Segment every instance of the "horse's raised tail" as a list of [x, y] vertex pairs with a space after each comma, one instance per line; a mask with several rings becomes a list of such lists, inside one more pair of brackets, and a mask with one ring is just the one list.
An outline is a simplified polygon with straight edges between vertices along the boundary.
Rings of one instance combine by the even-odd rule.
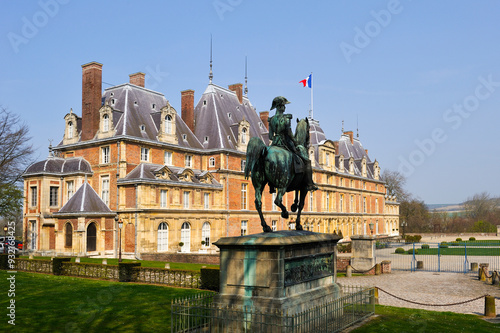
[[254, 168], [259, 168], [264, 163], [259, 163], [259, 160], [265, 156], [267, 152], [267, 147], [261, 139], [256, 137], [252, 137], [247, 145], [246, 162], [244, 173], [247, 180], [250, 175], [250, 173], [254, 171]]

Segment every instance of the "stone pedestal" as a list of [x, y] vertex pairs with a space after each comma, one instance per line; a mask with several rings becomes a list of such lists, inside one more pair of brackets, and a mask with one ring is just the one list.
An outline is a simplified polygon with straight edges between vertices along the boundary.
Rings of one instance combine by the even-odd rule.
[[351, 265], [355, 271], [366, 271], [374, 267], [376, 262], [375, 255], [375, 237], [371, 236], [363, 235], [358, 236], [351, 236], [352, 245], [351, 250], [352, 254], [351, 261]]
[[214, 244], [220, 248], [220, 291], [216, 301], [223, 306], [250, 307], [263, 311], [283, 311], [291, 315], [340, 297], [340, 290], [336, 282], [336, 245], [340, 237], [336, 235], [315, 233], [307, 231], [279, 231], [270, 233], [264, 233], [239, 237], [231, 237], [221, 238]]

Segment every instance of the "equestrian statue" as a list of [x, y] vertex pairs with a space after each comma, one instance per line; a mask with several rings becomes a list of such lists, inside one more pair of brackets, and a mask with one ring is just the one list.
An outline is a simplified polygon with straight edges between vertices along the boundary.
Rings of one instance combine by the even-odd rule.
[[271, 193], [277, 193], [274, 203], [281, 209], [282, 218], [288, 218], [289, 214], [282, 202], [282, 198], [286, 192], [295, 191], [295, 198], [291, 208], [292, 212], [298, 211], [296, 219], [296, 230], [303, 230], [300, 218], [307, 192], [316, 190], [317, 186], [313, 183], [311, 162], [308, 155], [309, 139], [309, 122], [307, 118], [297, 121], [296, 131], [294, 136], [291, 129], [292, 114], [285, 114], [286, 104], [290, 103], [285, 97], [279, 96], [272, 101], [271, 110], [276, 109], [276, 114], [269, 119], [269, 138], [272, 142], [270, 146], [266, 146], [262, 140], [256, 137], [251, 137], [247, 147], [245, 174], [247, 180], [251, 173], [252, 184], [255, 190], [255, 204], [261, 220], [264, 233], [273, 231], [266, 223], [262, 211], [262, 193], [267, 183]]

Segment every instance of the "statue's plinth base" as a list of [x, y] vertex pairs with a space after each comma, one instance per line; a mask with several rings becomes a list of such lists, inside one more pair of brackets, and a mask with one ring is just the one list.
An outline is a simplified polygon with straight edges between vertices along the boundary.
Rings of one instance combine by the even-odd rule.
[[336, 244], [341, 239], [338, 235], [314, 233], [307, 231], [280, 231], [271, 233], [264, 233], [240, 237], [233, 237], [221, 238], [215, 243], [220, 249], [220, 292], [216, 301], [223, 306], [252, 307], [262, 311], [282, 311], [291, 315], [325, 303], [339, 297], [341, 292], [336, 282]]

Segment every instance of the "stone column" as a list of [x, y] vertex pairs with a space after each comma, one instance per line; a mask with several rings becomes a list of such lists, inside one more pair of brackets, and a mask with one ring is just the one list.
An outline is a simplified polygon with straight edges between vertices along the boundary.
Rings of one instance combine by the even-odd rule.
[[376, 262], [375, 257], [375, 237], [366, 235], [357, 235], [351, 237], [352, 245], [352, 250], [351, 265], [354, 270], [361, 271], [366, 271], [374, 267]]

